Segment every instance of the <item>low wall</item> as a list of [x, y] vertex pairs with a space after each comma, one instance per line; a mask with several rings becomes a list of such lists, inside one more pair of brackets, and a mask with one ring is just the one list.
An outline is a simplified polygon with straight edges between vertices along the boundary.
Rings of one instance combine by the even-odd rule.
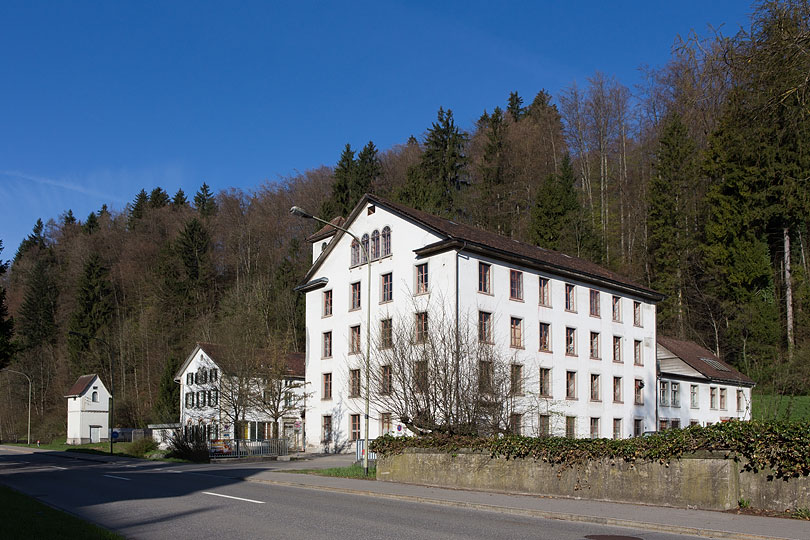
[[738, 507], [740, 499], [749, 500], [754, 508], [782, 511], [787, 509], [810, 508], [810, 478], [767, 481], [767, 472], [743, 472], [741, 464], [706, 453], [689, 456], [663, 464], [656, 462], [638, 462], [631, 464], [621, 460], [601, 459], [583, 466], [562, 470], [560, 466], [528, 459], [491, 458], [487, 453], [464, 451], [452, 454], [438, 453], [422, 449], [408, 449], [403, 454], [381, 457], [377, 463], [377, 480], [445, 487], [589, 499], [715, 510], [726, 510]]

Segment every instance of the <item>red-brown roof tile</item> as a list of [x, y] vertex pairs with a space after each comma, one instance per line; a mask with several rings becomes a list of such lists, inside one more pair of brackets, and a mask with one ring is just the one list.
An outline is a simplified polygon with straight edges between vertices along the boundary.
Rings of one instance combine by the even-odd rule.
[[316, 232], [309, 236], [306, 240], [311, 243], [333, 236], [337, 231], [337, 229], [331, 225], [343, 226], [346, 220], [341, 216], [337, 216], [330, 221], [330, 225], [325, 225]]
[[715, 354], [694, 342], [681, 340], [658, 334], [657, 342], [693, 368], [711, 380], [736, 383], [746, 386], [755, 386], [754, 381], [717, 357]]
[[71, 397], [78, 396], [85, 392], [92, 382], [97, 376], [96, 374], [90, 374], [88, 375], [84, 375], [79, 377], [75, 383], [71, 386], [67, 394], [63, 397]]

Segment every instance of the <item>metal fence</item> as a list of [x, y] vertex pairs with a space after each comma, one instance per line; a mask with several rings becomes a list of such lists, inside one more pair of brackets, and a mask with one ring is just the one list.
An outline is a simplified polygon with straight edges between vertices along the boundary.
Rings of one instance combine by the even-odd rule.
[[209, 454], [211, 458], [231, 458], [261, 456], [284, 456], [288, 455], [288, 443], [287, 439], [246, 440], [241, 439], [218, 439], [210, 441], [209, 447]]
[[[356, 441], [356, 459], [358, 462], [363, 460], [364, 439], [360, 439]], [[376, 460], [377, 456], [375, 452], [369, 452], [368, 459], [371, 460]], [[370, 444], [372, 441], [370, 439]]]

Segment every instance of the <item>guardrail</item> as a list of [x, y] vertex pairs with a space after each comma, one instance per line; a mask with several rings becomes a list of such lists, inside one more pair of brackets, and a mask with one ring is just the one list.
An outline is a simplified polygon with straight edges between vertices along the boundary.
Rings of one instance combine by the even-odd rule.
[[209, 456], [212, 458], [230, 458], [264, 456], [284, 456], [288, 455], [288, 443], [287, 439], [246, 440], [241, 439], [218, 439], [210, 441], [209, 447]]

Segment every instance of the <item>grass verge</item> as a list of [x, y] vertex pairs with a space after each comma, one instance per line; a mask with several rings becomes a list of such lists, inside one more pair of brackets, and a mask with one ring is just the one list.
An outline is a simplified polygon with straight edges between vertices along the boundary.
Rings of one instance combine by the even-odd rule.
[[[81, 445], [67, 445], [64, 439], [60, 439], [46, 444], [42, 442], [38, 448], [42, 449], [80, 453], [106, 456], [110, 455], [109, 452], [110, 446], [108, 442], [100, 443], [93, 443]], [[185, 463], [189, 461], [173, 458], [145, 456], [131, 450], [135, 443], [125, 442], [118, 442], [113, 444], [113, 456], [143, 459], [151, 459], [160, 461], [177, 462]], [[37, 448], [35, 443], [28, 445], [21, 443], [3, 443], [11, 446], [15, 446]], [[162, 456], [165, 452], [159, 451], [154, 454]]]
[[9, 540], [35, 538], [61, 540], [123, 540], [124, 537], [61, 511], [55, 509], [5, 486], [0, 485], [0, 523], [2, 523], [2, 538]]
[[376, 480], [376, 467], [372, 465], [369, 466], [369, 475], [366, 476], [362, 465], [356, 464], [346, 467], [339, 467], [323, 469], [307, 469], [285, 470], [280, 472], [289, 472], [303, 474], [307, 474], [333, 477], [352, 478], [370, 480]]
[[803, 421], [810, 421], [810, 396], [786, 396], [778, 395], [753, 393], [752, 414], [753, 419], [762, 420], [780, 420]]

